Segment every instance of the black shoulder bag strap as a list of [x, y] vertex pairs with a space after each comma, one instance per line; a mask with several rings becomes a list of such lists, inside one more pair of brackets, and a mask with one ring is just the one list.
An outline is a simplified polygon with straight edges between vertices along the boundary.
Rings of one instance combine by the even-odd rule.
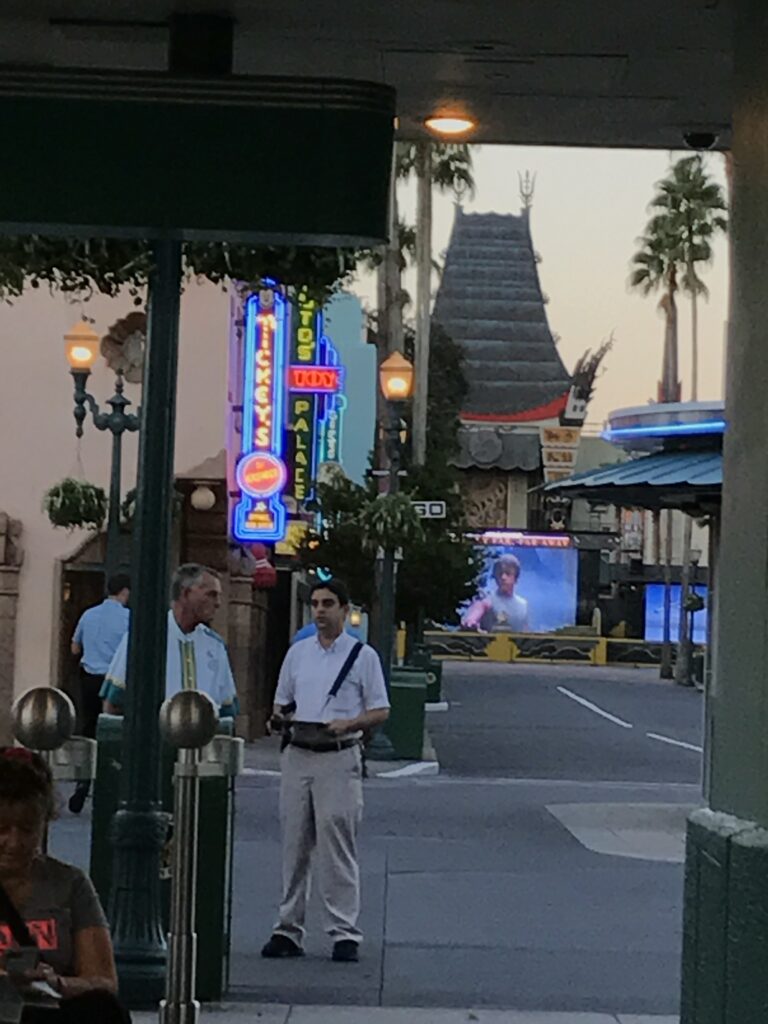
[[343, 683], [347, 677], [364, 645], [358, 641], [353, 647], [338, 674], [331, 689], [328, 694], [325, 704], [327, 705], [338, 693]]
[[20, 947], [29, 947], [36, 948], [36, 944], [29, 931], [27, 926], [0, 882], [0, 918], [4, 919], [11, 931], [13, 938]]

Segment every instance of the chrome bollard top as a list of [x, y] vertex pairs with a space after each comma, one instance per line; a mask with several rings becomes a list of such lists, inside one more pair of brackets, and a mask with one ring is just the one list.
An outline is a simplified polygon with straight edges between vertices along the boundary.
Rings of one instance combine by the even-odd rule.
[[166, 700], [161, 707], [159, 718], [161, 735], [170, 745], [178, 749], [196, 749], [205, 746], [215, 735], [218, 723], [218, 714], [215, 703], [206, 693], [196, 690], [183, 690]]
[[11, 713], [13, 734], [20, 743], [29, 749], [41, 751], [48, 751], [57, 749], [73, 735], [76, 717], [73, 703], [63, 691], [52, 687], [37, 687], [21, 695], [13, 704]]

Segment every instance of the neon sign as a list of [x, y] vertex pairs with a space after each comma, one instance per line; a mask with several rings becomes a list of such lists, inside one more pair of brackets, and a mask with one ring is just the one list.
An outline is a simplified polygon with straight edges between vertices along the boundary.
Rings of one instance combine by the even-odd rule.
[[[316, 389], [307, 387], [310, 373], [317, 370], [318, 340], [321, 334], [321, 314], [315, 301], [309, 298], [306, 292], [302, 291], [298, 294], [295, 311], [296, 322], [291, 343], [291, 355], [292, 363], [289, 373], [288, 385], [291, 390], [289, 401], [289, 428], [294, 432], [293, 483], [293, 496], [298, 503], [306, 501], [310, 496], [316, 466], [314, 441], [318, 399]], [[304, 387], [294, 388], [291, 381], [299, 374], [303, 374]]]
[[341, 390], [342, 384], [342, 371], [340, 367], [313, 366], [291, 366], [288, 370], [288, 385], [290, 390], [296, 392], [307, 392], [317, 394], [333, 394]]
[[239, 462], [236, 472], [236, 480], [241, 491], [254, 498], [268, 498], [282, 490], [286, 482], [287, 476], [286, 468], [282, 460], [269, 453], [262, 453], [256, 452], [246, 456]]
[[[319, 421], [319, 463], [341, 461], [341, 444], [343, 420], [348, 401], [339, 389], [334, 393], [327, 393], [320, 399], [323, 403], [323, 413]], [[338, 352], [329, 338], [324, 336], [322, 340], [322, 363], [332, 369], [338, 370], [343, 377], [343, 369], [339, 364]]]
[[335, 348], [323, 329], [323, 311], [304, 289], [293, 295], [273, 281], [247, 298], [241, 306], [233, 307], [233, 365], [230, 390], [232, 415], [229, 448], [231, 459], [228, 470], [231, 492], [230, 536], [241, 543], [284, 541], [294, 525], [307, 525], [304, 504], [311, 498], [320, 463], [340, 461], [341, 429], [346, 400], [343, 394], [345, 372]]
[[233, 536], [241, 542], [280, 540], [285, 534], [286, 510], [282, 495], [288, 473], [282, 458], [284, 440], [283, 433], [284, 371], [286, 323], [286, 299], [277, 291], [265, 289], [247, 300], [245, 308], [245, 335], [243, 389], [243, 414], [241, 452], [236, 467], [236, 479], [241, 494], [233, 513]]

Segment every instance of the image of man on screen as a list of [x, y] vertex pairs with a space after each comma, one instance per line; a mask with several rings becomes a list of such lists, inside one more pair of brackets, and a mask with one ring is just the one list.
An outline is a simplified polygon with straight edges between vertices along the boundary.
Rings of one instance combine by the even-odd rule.
[[499, 630], [514, 632], [528, 632], [528, 602], [515, 592], [522, 568], [519, 561], [514, 555], [506, 554], [498, 558], [494, 564], [492, 574], [495, 581], [495, 588], [472, 603], [462, 619], [462, 626], [471, 629], [475, 628], [486, 631]]

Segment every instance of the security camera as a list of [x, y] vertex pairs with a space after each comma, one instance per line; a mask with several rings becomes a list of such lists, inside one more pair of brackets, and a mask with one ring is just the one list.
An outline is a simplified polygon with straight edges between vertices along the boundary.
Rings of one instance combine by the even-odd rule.
[[718, 140], [718, 136], [717, 132], [696, 130], [684, 132], [683, 137], [685, 143], [688, 148], [699, 151], [705, 151], [713, 149]]

